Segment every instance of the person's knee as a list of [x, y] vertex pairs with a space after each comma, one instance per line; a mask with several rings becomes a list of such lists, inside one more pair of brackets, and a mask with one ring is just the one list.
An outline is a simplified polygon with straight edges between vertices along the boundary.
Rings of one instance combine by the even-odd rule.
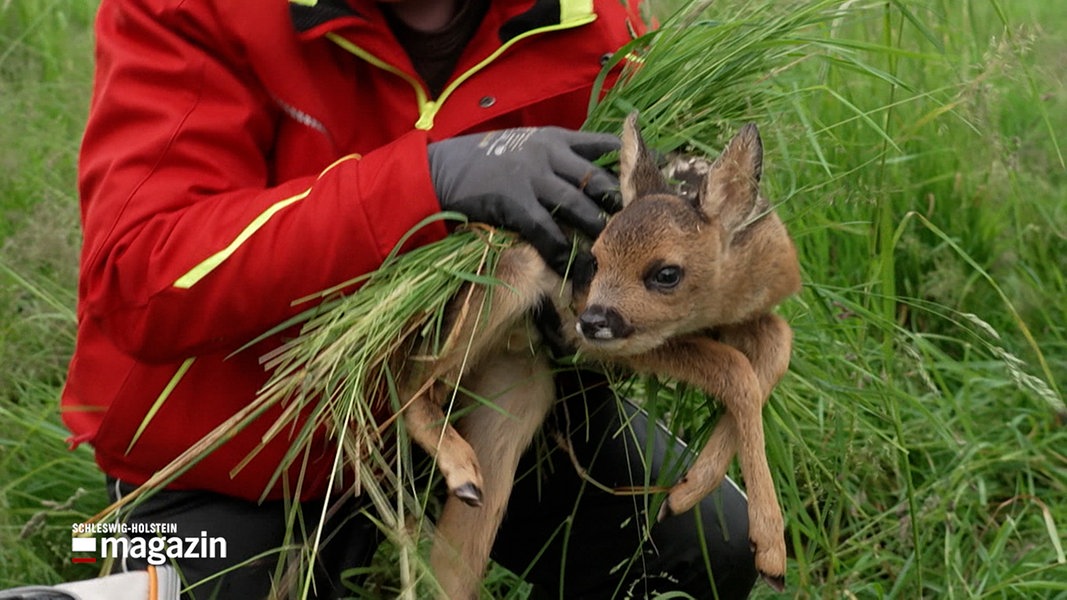
[[[299, 551], [292, 551], [292, 545], [303, 543], [303, 531], [289, 531], [291, 541], [287, 544], [287, 505], [281, 501], [257, 503], [210, 492], [162, 489], [123, 511], [120, 520], [145, 526], [136, 529], [148, 529], [159, 524], [170, 527], [184, 540], [189, 536], [224, 540], [224, 555], [197, 553], [197, 557], [171, 557], [180, 571], [187, 590], [183, 597], [189, 599], [214, 598], [219, 600], [267, 597], [273, 588], [272, 582], [280, 563], [299, 559]], [[324, 543], [318, 550], [316, 564], [316, 597], [331, 598], [345, 595], [342, 575], [345, 570], [366, 566], [379, 542], [375, 524], [361, 513], [362, 505], [356, 498], [341, 500], [347, 503], [325, 525]], [[300, 522], [313, 524], [321, 513], [322, 501], [311, 501], [300, 505], [303, 512]], [[108, 491], [113, 502], [132, 492], [134, 487], [109, 477]], [[129, 557], [119, 566], [125, 570], [142, 570], [149, 564], [144, 558]]]
[[[571, 598], [653, 597], [656, 593], [685, 592], [696, 598], [744, 598], [750, 593], [757, 576], [748, 539], [747, 499], [729, 479], [690, 511], [651, 525], [648, 538], [647, 503], [632, 497], [612, 495], [586, 483], [571, 463], [576, 460], [591, 479], [609, 486], [639, 487], [649, 481], [670, 481], [673, 473], [681, 473], [690, 451], [635, 403], [616, 396], [600, 375], [580, 372], [558, 379], [564, 401], [558, 409], [556, 423], [567, 436], [568, 452], [556, 451], [548, 458], [551, 468], [543, 468], [545, 457], [528, 457], [529, 473], [545, 475], [518, 482], [495, 556], [519, 571], [527, 570], [529, 581], [545, 586], [541, 590]], [[543, 539], [547, 532], [555, 532], [549, 540]]]

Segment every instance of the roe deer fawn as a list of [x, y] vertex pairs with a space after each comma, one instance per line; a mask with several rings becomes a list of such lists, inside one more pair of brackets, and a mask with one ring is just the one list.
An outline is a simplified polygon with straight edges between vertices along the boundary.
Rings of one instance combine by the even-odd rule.
[[[699, 159], [675, 160], [673, 172], [661, 173], [640, 135], [633, 113], [624, 124], [619, 164], [623, 209], [613, 216], [591, 248], [597, 267], [586, 289], [574, 289], [543, 263], [532, 247], [520, 243], [502, 252], [494, 275], [503, 285], [470, 285], [449, 305], [450, 332], [443, 351], [430, 362], [408, 361], [400, 392], [413, 399], [403, 413], [411, 437], [434, 457], [451, 492], [439, 520], [430, 562], [447, 599], [474, 599], [513, 484], [517, 463], [556, 400], [550, 365], [539, 335], [528, 317], [537, 306], [547, 302], [559, 314], [564, 338], [584, 357], [639, 372], [658, 374], [694, 385], [722, 403], [726, 411], [685, 477], [672, 487], [659, 514], [660, 520], [688, 510], [719, 485], [736, 452], [749, 496], [749, 535], [758, 572], [777, 590], [783, 587], [786, 557], [783, 520], [765, 454], [761, 409], [789, 363], [793, 331], [771, 309], [801, 287], [795, 249], [786, 229], [758, 187], [762, 171], [762, 144], [755, 125], [745, 125], [713, 164]], [[451, 427], [441, 409], [460, 380], [467, 393], [491, 400], [496, 407], [478, 406]], [[696, 192], [687, 195], [671, 187], [673, 178], [696, 180]]]

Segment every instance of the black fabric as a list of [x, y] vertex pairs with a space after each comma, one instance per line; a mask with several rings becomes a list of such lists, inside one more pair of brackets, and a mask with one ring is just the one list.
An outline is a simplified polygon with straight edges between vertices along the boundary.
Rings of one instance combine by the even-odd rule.
[[[579, 476], [569, 453], [561, 449], [556, 431], [564, 431], [578, 463], [596, 481], [612, 488], [674, 483], [692, 457], [689, 451], [636, 406], [615, 396], [601, 375], [577, 370], [557, 376], [561, 399], [543, 432], [520, 465], [516, 485], [492, 558], [535, 585], [535, 598], [586, 599], [643, 598], [680, 590], [698, 599], [737, 599], [747, 597], [757, 577], [747, 537], [747, 502], [729, 480], [694, 510], [651, 526], [650, 537], [644, 534], [663, 495], [616, 495], [597, 488]], [[188, 560], [181, 567], [186, 581], [193, 582], [265, 552], [269, 554], [216, 580], [195, 588], [185, 599], [252, 600], [267, 596], [277, 560], [285, 529], [286, 506], [281, 502], [257, 504], [206, 492], [165, 490], [149, 498], [125, 518], [132, 522], [177, 524], [181, 536], [222, 536], [228, 540], [228, 560]], [[331, 531], [315, 568], [318, 598], [343, 598], [342, 571], [368, 565], [381, 538], [381, 533], [363, 513], [360, 499], [347, 499], [331, 517], [326, 530]], [[310, 502], [301, 507], [305, 523], [317, 523], [321, 502]], [[111, 479], [108, 488], [112, 501], [132, 488]], [[128, 568], [145, 568], [130, 560]], [[644, 464], [651, 465], [647, 483]]]
[[[662, 496], [612, 494], [580, 477], [574, 463], [587, 470], [590, 479], [611, 488], [643, 487], [649, 484], [670, 485], [682, 476], [693, 455], [635, 404], [614, 396], [602, 375], [585, 371], [574, 371], [557, 376], [560, 397], [567, 399], [555, 409], [548, 430], [568, 431], [567, 442], [573, 452], [574, 459], [551, 436], [543, 440], [545, 451], [528, 453], [519, 467], [517, 480], [492, 557], [537, 586], [538, 598], [582, 599], [649, 598], [672, 591], [683, 591], [698, 599], [735, 599], [747, 597], [757, 578], [747, 533], [747, 500], [729, 480], [691, 511], [655, 524], [655, 514]], [[647, 476], [645, 464], [652, 466]]]
[[389, 4], [382, 4], [382, 11], [394, 35], [409, 57], [416, 71], [428, 87], [431, 97], [437, 98], [454, 72], [457, 63], [468, 43], [475, 33], [488, 10], [490, 4], [489, 0], [467, 0], [460, 3], [457, 12], [449, 23], [439, 30], [431, 32], [420, 31], [409, 26], [397, 17]]
[[[533, 6], [527, 11], [506, 21], [498, 32], [502, 44], [528, 31], [542, 27], [559, 24], [561, 19], [561, 12], [559, 0], [536, 0]], [[289, 3], [290, 12], [294, 28], [299, 32], [303, 32], [334, 19], [358, 14], [343, 0], [319, 0], [314, 6], [308, 6], [294, 2]]]
[[290, 15], [295, 29], [300, 33], [337, 18], [357, 15], [344, 0], [319, 0], [314, 6], [308, 6], [294, 2], [289, 2]]
[[501, 28], [499, 32], [501, 42], [506, 42], [530, 30], [560, 23], [560, 5], [559, 0], [536, 0], [533, 6], [527, 11], [508, 20]]

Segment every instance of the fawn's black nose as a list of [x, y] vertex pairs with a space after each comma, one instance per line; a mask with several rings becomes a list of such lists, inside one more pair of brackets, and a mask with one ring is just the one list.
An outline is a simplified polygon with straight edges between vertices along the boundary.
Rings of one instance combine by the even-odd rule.
[[590, 305], [578, 317], [577, 329], [580, 334], [589, 340], [609, 340], [626, 338], [634, 330], [619, 313], [612, 308], [606, 308], [601, 305]]

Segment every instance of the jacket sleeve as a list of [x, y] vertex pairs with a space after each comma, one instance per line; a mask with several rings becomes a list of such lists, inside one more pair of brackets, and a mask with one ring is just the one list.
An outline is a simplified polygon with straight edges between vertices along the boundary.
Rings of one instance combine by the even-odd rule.
[[[167, 7], [159, 0], [103, 1], [97, 21], [97, 70], [92, 105], [80, 156], [79, 177], [84, 239], [79, 290], [79, 318], [95, 320], [120, 349], [144, 361], [168, 361], [238, 346], [306, 307], [292, 308], [291, 302], [375, 269], [410, 228], [439, 209], [428, 170], [425, 133], [415, 131], [365, 155], [344, 157], [319, 174], [283, 182], [271, 181], [270, 160], [278, 108], [242, 67], [239, 53], [225, 46], [225, 35], [212, 20]], [[443, 225], [422, 229], [409, 244], [423, 244], [445, 235]]]

